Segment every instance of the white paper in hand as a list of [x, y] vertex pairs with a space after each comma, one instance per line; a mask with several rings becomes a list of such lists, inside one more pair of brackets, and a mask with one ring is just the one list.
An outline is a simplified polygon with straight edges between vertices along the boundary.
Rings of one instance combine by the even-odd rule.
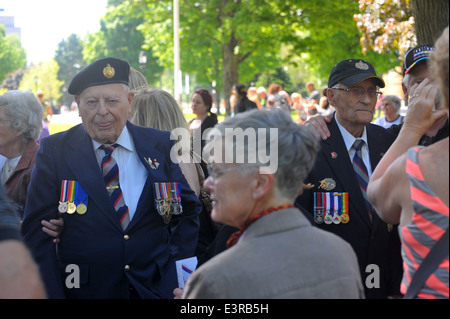
[[185, 259], [177, 261], [176, 262], [176, 266], [178, 282], [178, 287], [182, 289], [186, 288], [185, 287], [185, 283], [188, 279], [190, 275], [194, 272], [197, 266], [198, 262], [197, 257], [192, 257], [190, 258]]

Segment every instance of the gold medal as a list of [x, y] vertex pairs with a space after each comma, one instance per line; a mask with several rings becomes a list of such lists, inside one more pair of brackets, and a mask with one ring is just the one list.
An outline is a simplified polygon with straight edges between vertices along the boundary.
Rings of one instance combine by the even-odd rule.
[[81, 203], [77, 206], [76, 211], [77, 213], [81, 215], [85, 214], [87, 211], [87, 206], [83, 203]]
[[76, 206], [73, 202], [69, 202], [68, 204], [68, 208], [67, 213], [70, 214], [74, 214], [76, 210]]
[[348, 223], [350, 219], [348, 214], [346, 213], [342, 213], [341, 218], [340, 216], [340, 220], [343, 224], [347, 224]]

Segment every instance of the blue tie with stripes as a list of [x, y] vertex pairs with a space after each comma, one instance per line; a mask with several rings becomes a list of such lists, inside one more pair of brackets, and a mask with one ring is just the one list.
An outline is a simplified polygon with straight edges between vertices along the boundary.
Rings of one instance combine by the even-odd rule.
[[101, 162], [103, 176], [106, 187], [111, 200], [116, 211], [123, 230], [125, 230], [128, 225], [130, 221], [129, 215], [129, 211], [124, 201], [123, 194], [120, 187], [119, 180], [119, 171], [118, 166], [116, 162], [112, 156], [114, 149], [118, 147], [118, 144], [115, 144], [111, 146], [103, 146], [99, 147], [105, 151], [105, 155]]
[[367, 191], [367, 186], [369, 181], [369, 177], [367, 168], [364, 163], [362, 159], [362, 148], [366, 142], [360, 139], [356, 139], [353, 145], [354, 151], [355, 149], [355, 154], [352, 162], [361, 191], [364, 198], [367, 209], [369, 214], [370, 220], [372, 220], [373, 208], [368, 199], [366, 191]]

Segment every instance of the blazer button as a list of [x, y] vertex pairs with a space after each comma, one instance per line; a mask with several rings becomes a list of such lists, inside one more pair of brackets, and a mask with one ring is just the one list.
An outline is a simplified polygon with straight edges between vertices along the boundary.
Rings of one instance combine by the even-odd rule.
[[129, 240], [129, 235], [124, 235], [124, 239], [127, 240]]
[[127, 265], [124, 267], [125, 271], [129, 271], [131, 267], [128, 265]]

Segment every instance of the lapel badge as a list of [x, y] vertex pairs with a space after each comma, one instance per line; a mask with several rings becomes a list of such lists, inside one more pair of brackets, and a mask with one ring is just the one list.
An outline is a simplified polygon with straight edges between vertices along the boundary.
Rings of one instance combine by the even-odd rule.
[[331, 154], [331, 158], [333, 159], [337, 159], [338, 158], [338, 154], [336, 152], [332, 152]]
[[326, 178], [318, 183], [320, 183], [318, 189], [323, 189], [329, 191], [334, 190], [336, 186], [336, 182], [331, 178]]
[[144, 159], [154, 171], [155, 170], [159, 167], [160, 164], [157, 161], [157, 159], [154, 159], [154, 161], [151, 160], [151, 158], [144, 158]]

